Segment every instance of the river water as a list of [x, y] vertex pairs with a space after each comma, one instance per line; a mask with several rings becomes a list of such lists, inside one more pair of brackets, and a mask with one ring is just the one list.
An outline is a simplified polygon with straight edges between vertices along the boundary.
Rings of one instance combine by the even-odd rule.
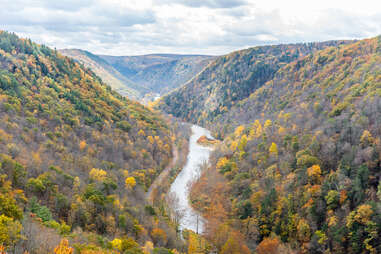
[[202, 233], [204, 228], [203, 218], [190, 206], [189, 201], [189, 182], [200, 176], [200, 165], [208, 162], [212, 148], [199, 145], [197, 141], [200, 137], [204, 135], [208, 137], [208, 138], [212, 138], [210, 132], [206, 129], [196, 125], [192, 125], [192, 134], [190, 138], [189, 145], [189, 152], [187, 157], [187, 161], [184, 167], [175, 180], [171, 186], [170, 191], [175, 193], [179, 200], [178, 204], [179, 208], [184, 212], [184, 216], [180, 220], [180, 230], [189, 229], [195, 232]]

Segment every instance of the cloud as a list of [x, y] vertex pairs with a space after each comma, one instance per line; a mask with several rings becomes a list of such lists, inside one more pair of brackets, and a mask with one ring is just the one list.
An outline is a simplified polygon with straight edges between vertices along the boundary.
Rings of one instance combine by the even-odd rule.
[[73, 11], [77, 11], [92, 5], [96, 3], [95, 0], [83, 0], [79, 1], [77, 0], [68, 0], [52, 1], [48, 1], [38, 0], [40, 1], [35, 1], [35, 3], [34, 4], [42, 6], [48, 8], [46, 9], [60, 10]]
[[258, 45], [359, 38], [371, 37], [381, 34], [381, 6], [378, 2], [366, 3], [374, 0], [364, 0], [360, 3], [354, 0], [340, 1], [323, 0], [315, 5], [294, 0], [285, 1], [275, 0], [121, 0], [63, 0], [59, 1], [41, 0], [0, 0], [0, 29], [11, 31], [52, 47], [63, 48], [82, 48], [99, 54], [128, 55], [155, 53], [179, 53], [224, 54], [235, 50]]
[[164, 2], [169, 3], [175, 4], [173, 3], [181, 4], [187, 6], [196, 8], [200, 7], [217, 8], [227, 8], [225, 9], [246, 5], [248, 2], [244, 0], [170, 0]]
[[[368, 36], [370, 31], [374, 29], [375, 24], [377, 28], [377, 24], [372, 22], [372, 16], [365, 16], [359, 17], [349, 12], [337, 9], [327, 9], [319, 16], [316, 22], [311, 26], [315, 27], [315, 32], [327, 35], [331, 37], [341, 36], [346, 37], [346, 36], [350, 37], [359, 38], [363, 37]], [[376, 31], [380, 32], [381, 25], [378, 25], [378, 30], [376, 27]]]
[[46, 9], [44, 4], [39, 6], [32, 6], [20, 9], [10, 8], [11, 9], [3, 8], [0, 9], [0, 22], [3, 24], [12, 25], [35, 26], [41, 26], [46, 28], [49, 30], [51, 28], [59, 30], [65, 27], [108, 27], [112, 26], [117, 27], [131, 26], [137, 24], [143, 24], [152, 23], [155, 21], [154, 14], [151, 10], [137, 10], [126, 8], [110, 8], [109, 6], [99, 5], [84, 7], [81, 9], [68, 9], [52, 8]]

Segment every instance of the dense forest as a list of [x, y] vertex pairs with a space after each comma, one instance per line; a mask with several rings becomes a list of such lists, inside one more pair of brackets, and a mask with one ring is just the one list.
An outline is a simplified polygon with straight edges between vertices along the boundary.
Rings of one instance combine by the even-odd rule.
[[157, 215], [156, 210], [145, 201], [145, 192], [159, 173], [166, 167], [172, 156], [172, 145], [176, 138], [164, 119], [138, 103], [122, 97], [101, 81], [91, 70], [45, 46], [36, 44], [27, 39], [20, 39], [14, 34], [0, 31], [0, 243], [0, 252], [41, 254], [46, 253], [82, 253], [144, 253], [173, 253], [168, 250], [178, 247], [176, 228], [164, 211]]
[[[330, 42], [281, 45], [271, 46], [260, 46], [239, 51], [223, 56], [219, 57], [209, 65], [200, 73], [185, 85], [163, 97], [158, 107], [162, 110], [182, 119], [210, 127], [215, 125], [219, 118], [223, 118], [225, 113], [229, 112], [230, 108], [241, 100], [248, 97], [252, 93], [274, 77], [275, 73], [283, 66], [299, 58], [318, 50], [331, 46], [336, 46], [347, 43], [347, 41], [328, 41]], [[231, 119], [233, 123], [236, 119]]]
[[[192, 187], [191, 199], [193, 206], [201, 211], [207, 220], [206, 238], [218, 249], [218, 253], [325, 253], [381, 253], [381, 172], [380, 168], [381, 148], [380, 138], [381, 114], [381, 37], [371, 39], [326, 45], [307, 54], [290, 59], [289, 63], [277, 64], [272, 74], [243, 82], [236, 82], [234, 68], [250, 68], [251, 64], [230, 60], [222, 69], [226, 72], [218, 77], [219, 82], [204, 82], [215, 79], [216, 73], [212, 71], [205, 72], [219, 61], [231, 58], [242, 59], [245, 52], [237, 52], [219, 59], [182, 88], [164, 97], [158, 106], [170, 113], [196, 123], [200, 123], [212, 129], [217, 137], [224, 140], [215, 148], [210, 167], [205, 168], [201, 177]], [[213, 96], [212, 91], [216, 91], [225, 86], [226, 96]], [[222, 112], [219, 108], [220, 104], [227, 107]], [[272, 62], [281, 63], [272, 56]], [[261, 75], [250, 72], [250, 76]]]

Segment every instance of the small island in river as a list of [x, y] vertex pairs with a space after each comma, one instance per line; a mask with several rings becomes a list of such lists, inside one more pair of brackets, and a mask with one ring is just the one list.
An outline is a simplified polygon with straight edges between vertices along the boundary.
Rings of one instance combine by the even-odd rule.
[[219, 141], [215, 139], [209, 138], [205, 135], [201, 136], [197, 141], [198, 144], [205, 146], [213, 146], [219, 143]]

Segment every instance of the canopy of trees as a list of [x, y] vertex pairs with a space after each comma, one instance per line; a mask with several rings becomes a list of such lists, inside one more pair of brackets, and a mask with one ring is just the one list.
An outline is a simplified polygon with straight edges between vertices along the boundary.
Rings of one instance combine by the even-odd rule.
[[296, 60], [278, 70], [273, 78], [235, 105], [225, 114], [212, 119], [215, 135], [226, 138], [217, 147], [212, 160], [212, 165], [192, 187], [192, 201], [204, 214], [208, 221], [208, 238], [222, 250], [221, 237], [223, 229], [240, 232], [249, 248], [260, 253], [282, 253], [292, 249], [302, 253], [381, 253], [381, 203], [380, 198], [381, 122], [381, 67], [381, 38], [377, 37], [334, 47], [328, 47]]
[[[43, 45], [38, 45], [26, 39], [20, 39], [14, 34], [0, 31], [0, 242], [1, 248], [16, 253], [67, 253], [72, 253], [73, 249], [87, 253], [91, 250], [107, 253], [121, 248], [114, 248], [110, 242], [115, 238], [122, 239], [122, 249], [131, 251], [130, 253], [141, 253], [146, 241], [151, 239], [151, 228], [160, 226], [167, 236], [167, 241], [154, 246], [174, 248], [177, 243], [175, 229], [162, 219], [147, 211], [144, 192], [168, 163], [172, 155], [172, 136], [165, 120], [144, 106], [125, 98], [114, 92], [97, 77], [91, 70]], [[60, 241], [63, 236], [67, 237], [68, 241]], [[161, 221], [159, 226], [157, 220]]]

